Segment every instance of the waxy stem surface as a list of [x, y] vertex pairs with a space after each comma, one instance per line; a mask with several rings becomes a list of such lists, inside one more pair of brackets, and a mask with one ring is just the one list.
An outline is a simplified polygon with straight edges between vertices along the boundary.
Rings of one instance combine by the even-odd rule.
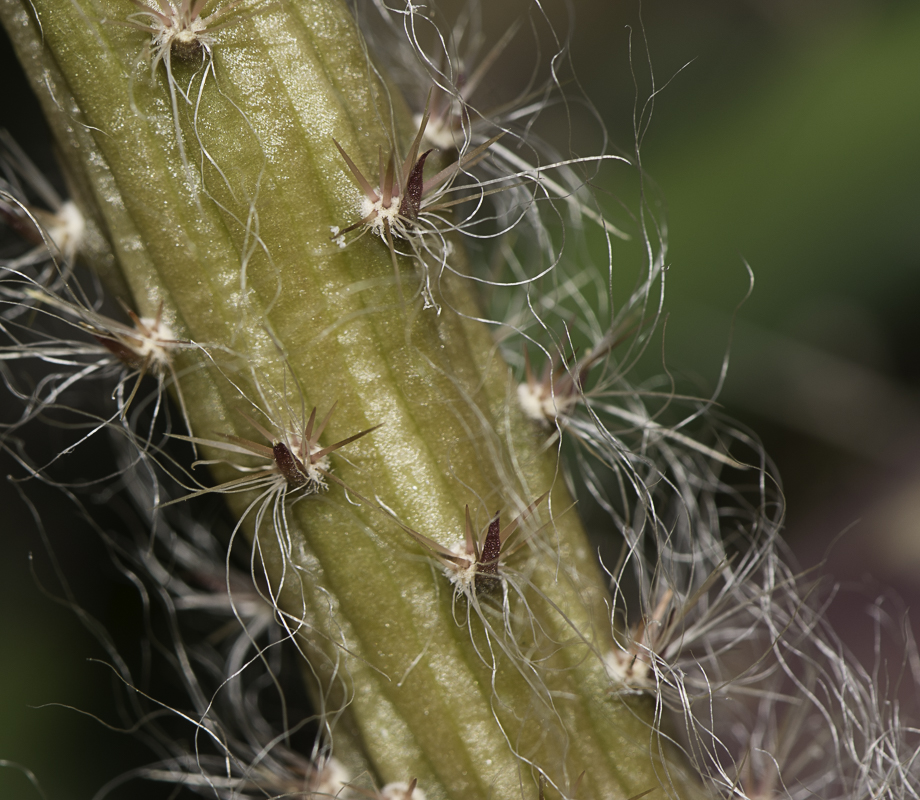
[[[464, 598], [454, 601], [450, 585], [413, 540], [382, 512], [332, 484], [329, 492], [286, 505], [291, 545], [287, 558], [268, 517], [257, 530], [251, 513], [242, 528], [259, 547], [274, 592], [312, 659], [312, 673], [332, 685], [310, 690], [327, 700], [330, 724], [338, 705], [349, 704], [332, 731], [333, 751], [356, 771], [367, 767], [380, 783], [416, 777], [429, 798], [537, 798], [534, 763], [556, 787], [567, 788], [584, 771], [578, 798], [626, 798], [668, 782], [652, 722], [652, 701], [611, 696], [600, 656], [611, 645], [604, 584], [575, 512], [558, 475], [554, 452], [541, 452], [541, 436], [517, 412], [508, 367], [498, 359], [488, 328], [467, 318], [476, 311], [468, 282], [451, 278], [440, 283], [441, 314], [420, 308], [416, 267], [401, 260], [402, 306], [386, 245], [370, 234], [342, 250], [330, 242], [330, 226], [354, 222], [361, 197], [333, 143], [333, 136], [368, 173], [395, 134], [403, 151], [411, 137], [402, 107], [376, 79], [349, 12], [340, 2], [287, 2], [233, 10], [239, 21], [213, 34], [213, 64], [171, 62], [172, 86], [163, 63], [152, 78], [144, 51], [150, 34], [117, 24], [133, 11], [127, 0], [2, 0], [3, 18], [51, 122], [76, 199], [108, 242], [87, 256], [147, 316], [164, 302], [164, 318], [179, 337], [201, 343], [214, 359], [183, 354], [177, 364], [194, 435], [213, 440], [215, 432], [253, 438], [253, 430], [237, 411], [253, 412], [226, 375], [253, 401], [273, 396], [277, 416], [339, 404], [322, 441], [327, 445], [382, 422], [382, 427], [331, 457], [335, 475], [363, 497], [383, 500], [404, 524], [449, 547], [462, 542], [466, 503], [481, 527], [501, 508], [506, 521], [547, 489], [554, 521], [515, 557], [527, 569], [529, 609], [543, 633], [523, 623], [504, 631], [499, 602], [479, 601], [492, 635]], [[235, 496], [230, 505], [240, 515], [252, 498]], [[217, 468], [218, 482], [238, 474]]]

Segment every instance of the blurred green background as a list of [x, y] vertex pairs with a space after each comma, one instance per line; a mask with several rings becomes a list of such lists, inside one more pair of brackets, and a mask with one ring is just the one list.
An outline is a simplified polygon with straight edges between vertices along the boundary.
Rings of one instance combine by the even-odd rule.
[[[751, 426], [777, 463], [788, 505], [785, 536], [805, 568], [827, 559], [826, 571], [849, 589], [830, 610], [837, 629], [867, 664], [873, 655], [872, 624], [864, 609], [876, 597], [887, 592], [915, 608], [912, 630], [920, 634], [920, 239], [920, 4], [913, 2], [750, 2], [646, 3], [642, 9], [650, 59], [661, 91], [642, 150], [644, 166], [660, 189], [669, 235], [666, 354], [670, 366], [712, 388], [726, 350], [732, 359], [721, 400], [729, 414]], [[625, 47], [604, 47], [605, 39], [633, 26], [633, 61], [641, 75], [645, 55], [635, 8], [622, 8], [622, 16], [583, 31], [584, 45], [575, 49], [575, 63], [588, 92], [614, 127], [631, 88], [622, 86]], [[756, 276], [753, 296], [739, 309], [730, 348], [731, 316], [747, 289], [746, 260]]]
[[[850, 645], [866, 658], [872, 653], [871, 626], [862, 610], [877, 594], [892, 590], [909, 606], [920, 600], [920, 214], [920, 5], [914, 0], [719, 0], [630, 3], [577, 0], [572, 54], [577, 74], [618, 144], [631, 148], [634, 98], [627, 38], [631, 28], [640, 102], [647, 97], [649, 62], [661, 91], [642, 148], [644, 167], [657, 186], [669, 232], [667, 365], [703, 386], [714, 387], [729, 340], [732, 313], [747, 290], [746, 260], [757, 278], [752, 298], [739, 310], [730, 349], [731, 364], [721, 399], [728, 412], [758, 432], [779, 468], [788, 502], [787, 538], [804, 567], [828, 558], [827, 570], [854, 589], [832, 610]], [[140, 746], [69, 710], [31, 707], [57, 701], [115, 718], [106, 704], [113, 688], [104, 668], [85, 661], [103, 654], [70, 612], [45, 598], [29, 574], [26, 552], [35, 551], [43, 581], [51, 572], [27, 511], [13, 492], [4, 502], [0, 543], [0, 757], [24, 764], [38, 774], [48, 798], [87, 798], [129, 764], [150, 760]], [[75, 579], [82, 602], [118, 634], [130, 639], [131, 591], [111, 570], [93, 571], [107, 558], [90, 533], [72, 525], [55, 542], [72, 577], [83, 567], [91, 577]], [[0, 120], [42, 165], [48, 165], [44, 135], [35, 124], [36, 105], [17, 85], [8, 45], [1, 45], [6, 84]], [[0, 768], [0, 798], [39, 797], [20, 772]], [[629, 264], [637, 255], [625, 244], [616, 257]], [[166, 787], [154, 787], [150, 796], [168, 796]]]

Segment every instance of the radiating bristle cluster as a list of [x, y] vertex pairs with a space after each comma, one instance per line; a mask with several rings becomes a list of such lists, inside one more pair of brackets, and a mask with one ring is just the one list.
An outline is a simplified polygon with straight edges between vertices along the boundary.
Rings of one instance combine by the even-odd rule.
[[[7, 273], [17, 273], [32, 279], [39, 285], [56, 291], [72, 272], [77, 254], [87, 234], [85, 218], [73, 201], [63, 199], [36, 167], [7, 131], [0, 129], [0, 220], [21, 239], [25, 249], [14, 256], [0, 259], [0, 269]], [[2, 315], [8, 319], [14, 308], [8, 306]]]
[[131, 0], [142, 10], [127, 17], [129, 24], [150, 34], [150, 50], [151, 70], [155, 71], [160, 62], [165, 62], [169, 68], [172, 55], [182, 61], [201, 60], [210, 54], [213, 43], [213, 33], [234, 21], [225, 21], [218, 24], [217, 20], [238, 6], [242, 0], [233, 0], [222, 5], [207, 15], [201, 15], [209, 0], [158, 0], [155, 7], [139, 0]]

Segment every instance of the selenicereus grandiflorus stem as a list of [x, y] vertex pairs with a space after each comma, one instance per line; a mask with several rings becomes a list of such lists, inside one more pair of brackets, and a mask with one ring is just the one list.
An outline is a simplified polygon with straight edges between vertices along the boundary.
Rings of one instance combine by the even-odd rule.
[[[132, 9], [121, 2], [4, 6], [5, 18], [29, 73], [47, 88], [44, 101], [82, 209], [104, 235], [139, 314], [162, 321], [188, 427], [184, 435], [214, 467], [215, 478], [256, 547], [270, 597], [291, 635], [303, 640], [319, 685], [310, 689], [348, 702], [343, 725], [329, 733], [331, 753], [352, 753], [383, 782], [415, 779], [429, 797], [511, 796], [541, 779], [564, 792], [578, 779], [585, 795], [625, 798], [656, 786], [667, 765], [653, 738], [652, 704], [612, 697], [603, 655], [613, 647], [603, 581], [556, 467], [555, 454], [521, 412], [507, 403], [515, 388], [480, 316], [455, 232], [423, 222], [429, 192], [444, 192], [488, 153], [490, 142], [462, 154], [423, 188], [425, 120], [414, 133], [406, 111], [373, 68], [349, 10], [337, 2], [324, 2], [237, 4], [205, 12], [200, 3]], [[504, 563], [484, 563], [499, 587], [473, 582], [456, 594], [400, 525], [422, 532], [446, 552], [497, 512], [521, 520], [521, 576], [503, 579]], [[376, 165], [378, 146], [402, 152], [414, 134], [406, 175], [390, 160], [378, 192], [402, 197], [400, 224], [384, 232], [388, 247], [371, 235], [340, 248], [329, 235], [355, 218], [357, 164]], [[107, 333], [93, 334], [118, 357], [139, 367], [147, 352], [117, 351]], [[251, 468], [253, 455], [266, 458], [263, 483], [234, 471]], [[347, 444], [334, 452], [313, 438], [314, 419], [335, 407], [320, 427], [324, 442]]]
[[[3, 423], [1, 442], [31, 477], [55, 484], [55, 469], [92, 437], [109, 433], [117, 464], [102, 478], [60, 487], [74, 500], [89, 486], [128, 497], [147, 532], [141, 547], [102, 532], [117, 562], [171, 622], [171, 663], [195, 710], [165, 709], [193, 731], [192, 742], [161, 734], [161, 758], [137, 776], [213, 797], [369, 797], [387, 800], [502, 798], [772, 797], [782, 779], [810, 797], [832, 785], [876, 797], [859, 748], [839, 748], [832, 720], [860, 718], [861, 741], [897, 746], [867, 683], [809, 603], [807, 586], [784, 565], [775, 543], [782, 515], [759, 444], [739, 428], [707, 421], [711, 400], [683, 396], [665, 382], [636, 388], [627, 379], [661, 315], [666, 242], [643, 200], [628, 233], [608, 218], [591, 185], [610, 169], [643, 174], [639, 152], [560, 156], [534, 132], [538, 118], [556, 100], [572, 115], [557, 68], [566, 49], [558, 38], [547, 82], [489, 110], [476, 97], [522, 25], [486, 36], [475, 3], [447, 27], [437, 7], [311, 0], [135, 0], [0, 0], [0, 12], [54, 132], [73, 200], [56, 199], [4, 135], [0, 213], [32, 249], [0, 263], [0, 367], [23, 414]], [[268, 689], [284, 699], [277, 652], [293, 654], [316, 714], [273, 727], [259, 698]], [[622, 299], [612, 289], [616, 246], [631, 234], [646, 246], [646, 269]], [[74, 436], [45, 464], [32, 461], [22, 432], [46, 422]], [[834, 766], [771, 735], [805, 717], [795, 730], [836, 753]], [[234, 523], [195, 519], [191, 503], [223, 497]], [[194, 642], [181, 625], [189, 610], [212, 618], [215, 630]], [[21, 361], [47, 366], [47, 376], [24, 389], [12, 370]], [[105, 387], [91, 412], [68, 406], [91, 381]], [[316, 730], [311, 752], [297, 752], [290, 734], [309, 724]], [[608, 258], [601, 270], [587, 263], [591, 236]], [[127, 687], [144, 694], [115, 655], [112, 666]], [[528, 26], [539, 39], [543, 6], [532, 4]], [[589, 541], [579, 515], [596, 520]], [[835, 680], [847, 691], [821, 692]]]

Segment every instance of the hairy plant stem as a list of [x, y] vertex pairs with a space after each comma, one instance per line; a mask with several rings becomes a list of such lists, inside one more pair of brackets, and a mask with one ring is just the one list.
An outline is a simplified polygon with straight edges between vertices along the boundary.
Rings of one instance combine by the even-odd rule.
[[[110, 245], [86, 255], [100, 266], [117, 262], [122, 280], [141, 314], [153, 315], [161, 301], [175, 334], [206, 346], [219, 370], [196, 354], [179, 357], [183, 393], [195, 435], [214, 439], [214, 432], [259, 438], [237, 410], [253, 413], [226, 376], [248, 397], [283, 396], [295, 412], [339, 404], [322, 441], [327, 444], [382, 423], [382, 427], [333, 456], [335, 475], [364, 498], [379, 498], [407, 525], [448, 547], [462, 541], [465, 504], [481, 526], [500, 508], [505, 522], [547, 489], [553, 523], [538, 534], [544, 546], [528, 562], [528, 602], [540, 634], [503, 630], [499, 598], [479, 601], [491, 635], [409, 536], [372, 504], [350, 502], [340, 484], [287, 507], [293, 546], [287, 558], [268, 519], [257, 531], [249, 513], [242, 528], [255, 542], [269, 581], [310, 659], [315, 696], [331, 716], [346, 700], [349, 705], [331, 734], [334, 752], [383, 781], [417, 779], [431, 799], [537, 797], [534, 765], [563, 790], [585, 771], [578, 798], [623, 798], [660, 786], [663, 767], [650, 699], [613, 696], [599, 656], [611, 645], [605, 588], [589, 545], [557, 471], [554, 451], [543, 452], [541, 435], [515, 410], [511, 377], [477, 315], [470, 283], [449, 274], [437, 285], [443, 313], [423, 309], [414, 292], [420, 279], [411, 260], [400, 261], [402, 302], [385, 245], [370, 235], [341, 250], [328, 241], [330, 227], [355, 221], [358, 192], [331, 140], [334, 136], [362, 166], [372, 167], [395, 127], [406, 148], [405, 113], [376, 78], [347, 9], [333, 0], [289, 2], [232, 12], [240, 20], [214, 34], [213, 69], [171, 61], [184, 161], [164, 64], [152, 75], [143, 51], [149, 34], [119, 24], [132, 10], [123, 0], [1, 0], [4, 21], [49, 116], [76, 198]], [[240, 515], [253, 498], [236, 495], [230, 505]], [[238, 474], [216, 467], [217, 481]]]

